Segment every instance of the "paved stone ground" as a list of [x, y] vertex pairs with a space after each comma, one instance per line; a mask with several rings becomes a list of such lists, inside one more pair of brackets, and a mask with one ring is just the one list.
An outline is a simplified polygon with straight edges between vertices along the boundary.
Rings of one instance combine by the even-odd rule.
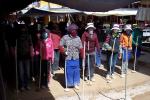
[[[107, 83], [106, 79], [105, 78], [106, 71], [105, 68], [99, 69], [97, 67], [95, 76], [96, 82], [92, 82], [92, 83], [91, 87], [87, 82], [84, 82], [84, 91], [85, 97], [84, 95], [84, 100], [116, 100], [123, 99], [124, 97], [124, 90], [125, 84], [124, 86], [125, 80], [124, 78], [120, 78], [120, 66], [117, 66], [115, 76], [116, 74], [116, 79], [114, 79], [113, 78], [112, 83]], [[34, 90], [37, 88], [33, 85], [31, 90], [29, 91], [22, 92], [18, 93], [18, 100], [67, 100], [65, 99], [72, 100], [83, 100], [83, 81], [81, 78], [80, 90], [72, 89], [68, 92], [64, 92], [64, 86], [65, 88], [64, 79], [64, 74], [62, 69], [56, 72], [56, 78], [52, 80], [49, 86], [49, 89], [45, 89], [38, 92]], [[149, 95], [150, 89], [150, 59], [149, 61], [150, 54], [145, 52], [143, 52], [138, 64], [140, 70], [135, 73], [132, 73], [130, 68], [129, 70], [128, 69], [127, 82], [127, 88], [128, 86], [127, 95], [127, 100], [131, 100], [133, 97], [133, 100], [148, 100], [146, 99], [139, 99], [135, 96], [143, 96], [142, 93], [146, 93], [147, 96], [150, 97]], [[130, 66], [131, 68], [132, 64], [130, 64]], [[147, 93], [148, 91], [148, 95]]]
[[150, 100], [150, 92], [145, 92], [147, 93], [143, 93], [134, 97], [133, 100]]
[[[78, 97], [77, 95], [73, 96], [69, 97], [71, 96], [66, 96], [58, 97], [57, 100], [66, 100], [64, 99], [73, 100], [83, 100], [83, 99], [84, 98], [84, 100], [123, 100], [125, 99], [125, 91], [123, 90], [120, 91], [112, 90], [105, 92], [104, 92], [100, 90], [96, 93], [89, 93], [85, 94], [85, 96], [84, 97], [82, 96], [84, 95], [79, 93]], [[126, 100], [150, 100], [146, 98], [150, 97], [149, 92], [150, 94], [150, 81], [148, 82], [147, 82], [143, 84], [133, 87], [129, 87], [127, 90], [127, 93]]]

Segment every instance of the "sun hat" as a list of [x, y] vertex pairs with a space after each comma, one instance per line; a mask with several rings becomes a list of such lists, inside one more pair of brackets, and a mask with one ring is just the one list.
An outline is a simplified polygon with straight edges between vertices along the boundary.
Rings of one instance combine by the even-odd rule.
[[94, 25], [94, 23], [90, 22], [91, 23], [87, 23], [87, 25], [85, 29], [87, 30], [89, 28], [93, 28], [95, 30], [96, 29]]
[[120, 30], [119, 25], [120, 24], [114, 24], [111, 30], [117, 29], [115, 30]]
[[127, 30], [132, 30], [131, 24], [126, 24], [124, 28], [125, 32]]

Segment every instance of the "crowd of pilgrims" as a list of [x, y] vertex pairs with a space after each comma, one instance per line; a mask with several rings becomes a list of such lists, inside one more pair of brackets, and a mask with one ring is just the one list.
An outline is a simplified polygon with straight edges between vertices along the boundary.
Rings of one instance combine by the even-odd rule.
[[[42, 88], [48, 88], [48, 84], [53, 84], [50, 83], [51, 79], [56, 77], [60, 69], [64, 69], [65, 77], [63, 82], [67, 83], [67, 87], [73, 87], [79, 90], [80, 80], [80, 76], [84, 81], [88, 80], [94, 82], [96, 81], [94, 77], [95, 72], [95, 68], [101, 69], [103, 67], [107, 68], [106, 77], [107, 80], [115, 79], [115, 70], [118, 60], [122, 60], [121, 68], [120, 69], [121, 77], [124, 77], [127, 72], [128, 68], [128, 62], [134, 55], [136, 50], [137, 61], [139, 57], [141, 50], [142, 31], [141, 24], [137, 27], [133, 28], [131, 24], [126, 24], [121, 28], [122, 25], [115, 23], [109, 26], [103, 27], [102, 23], [90, 22], [85, 23], [81, 22], [74, 22], [70, 24], [66, 22], [55, 23], [51, 22], [46, 26], [42, 21], [37, 21], [35, 20], [31, 22], [22, 18], [21, 18], [13, 22], [2, 20], [0, 26], [1, 39], [0, 40], [0, 56], [1, 54], [0, 63], [0, 69], [4, 77], [6, 83], [16, 84], [18, 81], [18, 88], [22, 91], [26, 90], [30, 90], [30, 84], [31, 80], [34, 81], [36, 86]], [[105, 54], [106, 58], [106, 63], [102, 60]], [[81, 75], [82, 70], [85, 70], [84, 79], [82, 73]]]

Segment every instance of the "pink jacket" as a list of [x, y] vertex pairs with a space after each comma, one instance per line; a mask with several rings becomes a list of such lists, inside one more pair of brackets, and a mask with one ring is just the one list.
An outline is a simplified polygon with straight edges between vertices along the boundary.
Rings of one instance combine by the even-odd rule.
[[41, 41], [41, 51], [42, 55], [41, 53], [42, 57], [42, 60], [51, 60], [53, 64], [54, 58], [54, 52], [53, 43], [51, 38], [49, 38], [43, 41]]

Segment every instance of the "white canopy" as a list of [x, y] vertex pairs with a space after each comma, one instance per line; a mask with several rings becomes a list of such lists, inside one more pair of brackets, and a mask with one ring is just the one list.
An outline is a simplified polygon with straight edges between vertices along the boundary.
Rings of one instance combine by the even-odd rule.
[[54, 8], [49, 8], [48, 6], [44, 6], [40, 8], [37, 8], [35, 9], [39, 9], [47, 11], [54, 13], [63, 13], [61, 14], [66, 13], [81, 13], [81, 11], [73, 9], [68, 8], [68, 7]]
[[52, 3], [42, 1], [38, 2], [41, 4], [39, 4], [40, 6], [37, 5], [38, 3], [34, 5], [35, 4], [31, 4], [26, 8], [22, 10], [23, 14], [31, 15], [29, 14], [34, 15], [38, 15], [39, 12], [40, 15], [45, 14], [43, 15], [55, 13], [60, 14], [76, 13], [83, 13], [81, 11], [73, 9], [71, 9], [67, 7], [63, 7], [63, 6]]
[[[54, 4], [56, 3], [51, 3], [43, 1], [39, 1], [41, 2], [33, 3], [30, 5], [29, 5], [28, 9], [22, 10], [22, 12], [27, 14], [30, 15], [30, 14], [33, 15], [38, 15], [38, 12], [41, 16], [43, 13], [43, 15], [55, 13], [57, 14], [76, 13], [84, 13], [81, 11], [77, 10], [66, 7], [61, 6], [63, 5]], [[88, 15], [101, 16], [109, 16], [113, 15], [118, 16], [125, 16], [136, 15], [137, 11], [137, 9], [127, 8], [122, 8], [118, 9], [112, 10], [105, 12], [85, 12], [87, 11], [83, 12]]]
[[100, 12], [104, 12], [115, 9], [120, 8], [122, 8], [134, 2], [138, 1], [140, 0], [44, 0], [46, 1], [58, 4], [69, 7], [70, 8], [71, 8], [83, 11], [87, 11]]
[[111, 10], [107, 12], [85, 12], [85, 14], [89, 15], [102, 16], [109, 16], [113, 15], [118, 16], [127, 16], [136, 15], [137, 14], [137, 10], [139, 9], [127, 8], [118, 8], [120, 9]]

